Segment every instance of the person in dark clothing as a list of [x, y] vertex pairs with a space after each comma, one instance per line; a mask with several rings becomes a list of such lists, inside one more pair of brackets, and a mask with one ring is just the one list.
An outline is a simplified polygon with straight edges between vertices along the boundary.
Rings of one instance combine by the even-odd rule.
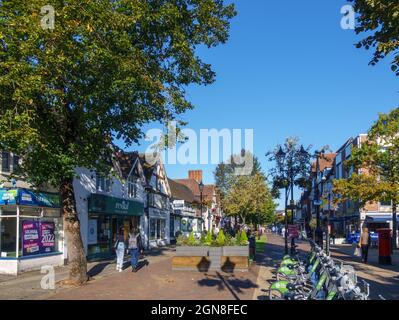
[[256, 239], [255, 235], [251, 234], [250, 234], [248, 238], [249, 238], [249, 243], [250, 255], [250, 259], [251, 257], [253, 261], [256, 261]]
[[368, 263], [368, 255], [371, 242], [371, 236], [368, 228], [364, 228], [360, 239], [360, 245], [362, 256], [362, 262], [366, 264]]

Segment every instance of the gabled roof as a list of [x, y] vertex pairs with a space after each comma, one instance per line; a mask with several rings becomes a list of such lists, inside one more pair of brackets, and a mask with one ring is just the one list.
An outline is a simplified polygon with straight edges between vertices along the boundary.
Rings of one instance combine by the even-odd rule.
[[171, 179], [167, 179], [171, 190], [172, 198], [175, 200], [183, 200], [189, 203], [193, 203], [197, 202], [197, 200], [193, 192], [185, 185]]
[[116, 159], [118, 162], [121, 173], [123, 179], [127, 179], [129, 176], [133, 168], [137, 163], [135, 162], [138, 160], [139, 156], [138, 152], [125, 152], [118, 150], [115, 154]]
[[[193, 179], [175, 179], [175, 181], [179, 183], [184, 185], [189, 188], [196, 198], [198, 201], [200, 198], [200, 190], [199, 185], [197, 181]], [[206, 185], [204, 186], [203, 195], [203, 199], [206, 201], [212, 201], [216, 190], [216, 187], [213, 185]]]

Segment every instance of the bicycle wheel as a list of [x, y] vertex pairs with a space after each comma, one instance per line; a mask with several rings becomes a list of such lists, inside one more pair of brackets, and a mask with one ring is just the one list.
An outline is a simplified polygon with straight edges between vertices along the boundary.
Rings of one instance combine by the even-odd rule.
[[277, 290], [273, 289], [269, 291], [269, 300], [285, 300], [284, 298], [284, 294]]

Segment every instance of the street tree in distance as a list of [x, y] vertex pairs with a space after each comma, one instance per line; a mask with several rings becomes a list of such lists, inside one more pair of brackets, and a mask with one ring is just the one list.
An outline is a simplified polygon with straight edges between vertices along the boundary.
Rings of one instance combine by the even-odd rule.
[[276, 206], [267, 184], [265, 177], [259, 173], [254, 174], [256, 175], [242, 176], [238, 176], [234, 181], [229, 191], [224, 200], [224, 208], [226, 215], [235, 217], [239, 216], [244, 223], [251, 223], [255, 225], [266, 223], [270, 223], [274, 221], [274, 215]]
[[361, 207], [370, 202], [382, 201], [392, 203], [393, 227], [393, 248], [397, 248], [397, 208], [399, 201], [399, 107], [386, 114], [380, 114], [378, 119], [368, 132], [367, 141], [363, 143], [360, 147], [353, 150], [352, 157], [347, 163], [348, 167], [354, 167], [354, 174], [347, 179], [342, 179], [334, 181], [334, 193], [341, 196], [336, 198], [336, 202], [341, 202], [349, 199], [358, 201]]
[[19, 175], [36, 187], [49, 183], [60, 191], [65, 234], [67, 239], [70, 282], [81, 284], [87, 281], [87, 265], [81, 237], [73, 186], [76, 167], [85, 167], [107, 175], [110, 171], [114, 151], [113, 142], [117, 139], [129, 146], [143, 137], [142, 126], [148, 122], [178, 119], [180, 114], [194, 107], [186, 98], [185, 88], [191, 84], [207, 85], [214, 81], [215, 75], [210, 65], [201, 60], [195, 51], [198, 46], [213, 47], [226, 42], [229, 35], [230, 20], [235, 14], [234, 6], [225, 4], [223, 0], [177, 1], [86, 0], [52, 1], [55, 14], [54, 28], [43, 28], [41, 9], [49, 4], [47, 0], [2, 0], [0, 7], [0, 148], [18, 154], [22, 161]]

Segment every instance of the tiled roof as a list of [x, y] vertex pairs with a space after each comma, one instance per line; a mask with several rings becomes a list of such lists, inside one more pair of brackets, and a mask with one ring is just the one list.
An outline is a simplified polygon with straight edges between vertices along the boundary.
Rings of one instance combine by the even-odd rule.
[[189, 203], [192, 203], [197, 202], [196, 198], [193, 192], [185, 185], [177, 182], [177, 181], [170, 179], [168, 179], [168, 180], [172, 195], [172, 198], [176, 200], [183, 200]]
[[[175, 179], [175, 181], [179, 183], [184, 185], [190, 189], [197, 199], [201, 198], [200, 197], [200, 192], [199, 185], [197, 181], [193, 179]], [[203, 193], [203, 197], [205, 201], [212, 201], [215, 190], [215, 186], [213, 185], [205, 185], [204, 188]]]

